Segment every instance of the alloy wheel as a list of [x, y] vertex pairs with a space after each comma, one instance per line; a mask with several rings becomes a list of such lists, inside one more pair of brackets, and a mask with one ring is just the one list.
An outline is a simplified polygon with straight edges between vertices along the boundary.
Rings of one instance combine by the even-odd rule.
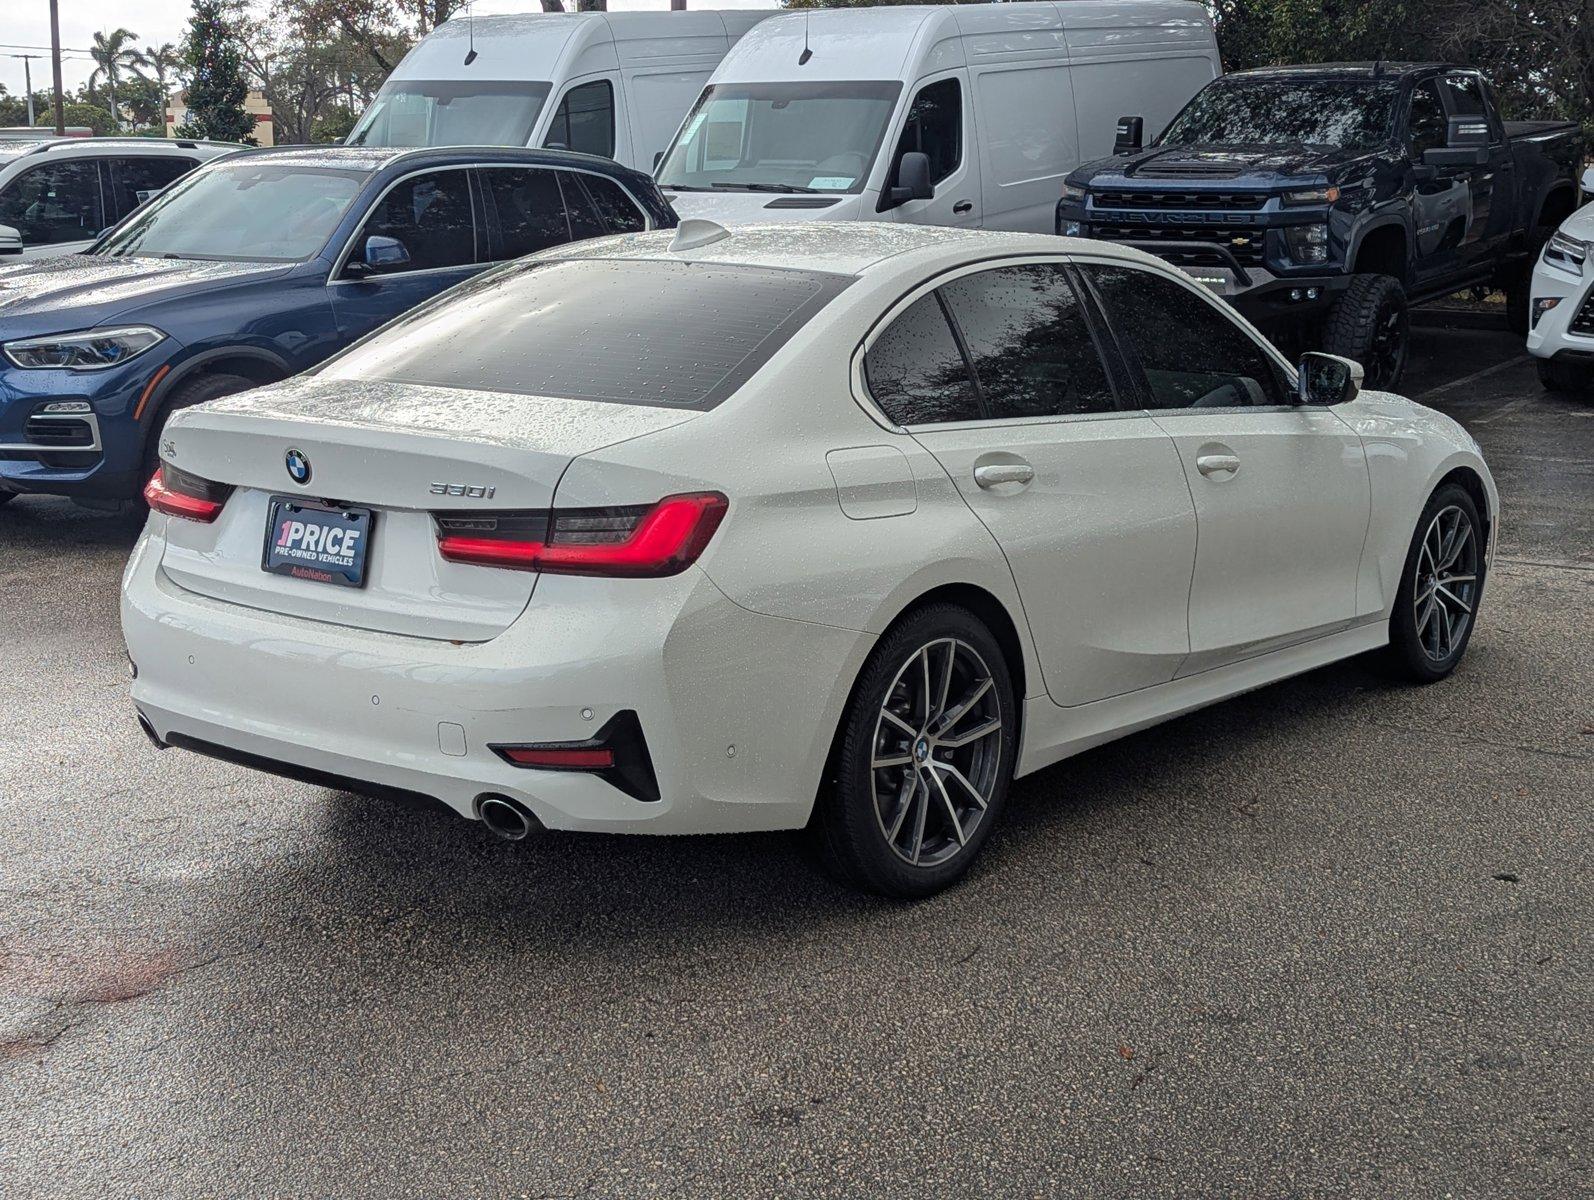
[[1379, 314], [1365, 367], [1368, 387], [1377, 388], [1393, 386], [1401, 375], [1408, 349], [1409, 313], [1405, 305], [1392, 299]]
[[1435, 663], [1448, 661], [1462, 643], [1473, 619], [1478, 592], [1479, 548], [1471, 517], [1459, 506], [1451, 505], [1440, 510], [1433, 518], [1423, 536], [1416, 560], [1413, 599], [1416, 634], [1426, 656]]
[[909, 657], [897, 672], [879, 712], [874, 733], [871, 769], [875, 816], [881, 833], [895, 855], [914, 867], [934, 867], [958, 855], [987, 814], [1000, 774], [1004, 727], [1000, 696], [987, 663], [973, 647], [958, 638], [931, 641]]

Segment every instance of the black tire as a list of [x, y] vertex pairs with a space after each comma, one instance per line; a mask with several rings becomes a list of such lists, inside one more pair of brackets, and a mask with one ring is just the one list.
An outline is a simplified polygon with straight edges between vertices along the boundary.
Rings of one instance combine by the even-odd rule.
[[[1457, 484], [1445, 484], [1430, 497], [1414, 530], [1391, 618], [1387, 662], [1396, 676], [1422, 684], [1437, 682], [1452, 673], [1464, 655], [1474, 627], [1485, 580], [1484, 526], [1472, 496]], [[1448, 566], [1445, 561], [1450, 543], [1446, 540], [1444, 520], [1457, 513], [1469, 532]], [[1441, 583], [1469, 576], [1464, 582], [1452, 582], [1450, 588], [1432, 588], [1435, 578]], [[1433, 550], [1436, 544], [1440, 550], [1436, 572]], [[1443, 599], [1453, 595], [1455, 603]]]
[[1539, 379], [1543, 388], [1550, 392], [1581, 393], [1594, 389], [1594, 370], [1558, 360], [1540, 358], [1535, 360]]
[[1404, 290], [1399, 280], [1387, 275], [1360, 274], [1353, 277], [1348, 287], [1330, 308], [1324, 323], [1322, 345], [1326, 352], [1354, 360], [1364, 367], [1366, 387], [1374, 389], [1391, 389], [1398, 386], [1406, 368], [1409, 352], [1410, 318]]
[[180, 384], [163, 404], [148, 433], [145, 445], [143, 479], [147, 480], [153, 473], [159, 461], [159, 447], [160, 435], [171, 415], [181, 409], [260, 386], [257, 381], [246, 377], [223, 373], [203, 373]]
[[0, 507], [8, 503], [14, 499], [17, 493], [7, 492], [0, 492]]
[[1520, 337], [1526, 337], [1530, 330], [1531, 276], [1531, 263], [1514, 273], [1503, 289], [1507, 322], [1511, 331]]
[[[832, 778], [815, 823], [821, 853], [833, 873], [860, 887], [900, 899], [926, 897], [955, 883], [971, 866], [1004, 808], [1016, 761], [1018, 713], [1011, 673], [1000, 646], [986, 626], [965, 608], [937, 603], [910, 614], [885, 634], [864, 666], [841, 721]], [[949, 744], [989, 727], [991, 731], [962, 747]], [[894, 765], [876, 769], [875, 762], [899, 759]], [[914, 687], [923, 688], [924, 705], [915, 698]], [[882, 709], [900, 714], [895, 723]]]

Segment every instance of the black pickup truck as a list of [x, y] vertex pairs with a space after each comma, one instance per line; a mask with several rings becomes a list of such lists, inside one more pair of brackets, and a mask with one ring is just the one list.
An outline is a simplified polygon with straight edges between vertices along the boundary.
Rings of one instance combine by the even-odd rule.
[[1142, 148], [1140, 118], [1120, 120], [1115, 157], [1083, 165], [1068, 176], [1057, 209], [1057, 233], [1134, 244], [1181, 266], [1275, 336], [1304, 334], [1329, 351], [1363, 363], [1369, 387], [1394, 387], [1407, 360], [1408, 305], [1471, 287], [1503, 288], [1514, 323], [1526, 332], [1528, 283], [1533, 259], [1552, 231], [1575, 208], [1583, 139], [1576, 123], [1502, 121], [1488, 82], [1476, 70], [1445, 64], [1372, 63], [1269, 68], [1219, 77], [1194, 97], [1150, 148]]

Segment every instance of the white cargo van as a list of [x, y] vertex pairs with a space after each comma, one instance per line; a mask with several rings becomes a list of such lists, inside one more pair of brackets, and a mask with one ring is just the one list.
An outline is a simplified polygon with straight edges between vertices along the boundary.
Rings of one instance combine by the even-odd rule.
[[750, 30], [723, 60], [679, 131], [656, 174], [679, 214], [727, 224], [785, 219], [862, 219], [1052, 232], [1063, 177], [1081, 162], [1112, 154], [1118, 117], [1142, 116], [1147, 134], [1160, 131], [1196, 92], [1222, 72], [1213, 27], [1204, 5], [1184, 0], [1059, 0], [1048, 2], [814, 10], [771, 17]]
[[419, 42], [396, 68], [347, 140], [352, 145], [391, 146], [503, 145], [556, 147], [601, 155], [649, 172], [718, 63], [743, 34], [769, 14], [761, 12], [697, 10], [676, 12], [534, 13], [450, 19]]

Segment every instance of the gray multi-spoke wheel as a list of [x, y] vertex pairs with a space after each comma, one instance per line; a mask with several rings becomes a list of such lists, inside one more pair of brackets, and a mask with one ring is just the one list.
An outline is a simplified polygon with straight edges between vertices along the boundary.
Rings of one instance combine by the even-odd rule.
[[1429, 501], [1417, 525], [1391, 622], [1391, 649], [1393, 660], [1406, 674], [1424, 683], [1447, 677], [1459, 662], [1473, 632], [1482, 589], [1485, 560], [1482, 523], [1474, 499], [1459, 485], [1448, 484], [1440, 488]]
[[968, 868], [998, 817], [1015, 767], [1017, 712], [1013, 684], [1004, 653], [989, 629], [972, 613], [954, 605], [934, 604], [907, 616], [881, 639], [859, 678], [839, 732], [832, 785], [816, 817], [823, 848], [833, 867], [854, 881], [885, 894], [906, 897], [929, 895], [953, 882]]

